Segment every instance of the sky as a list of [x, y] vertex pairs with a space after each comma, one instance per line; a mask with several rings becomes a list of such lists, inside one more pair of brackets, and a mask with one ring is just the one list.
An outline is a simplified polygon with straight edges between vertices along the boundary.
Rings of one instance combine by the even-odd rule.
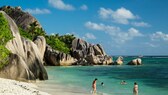
[[31, 14], [40, 22], [47, 34], [59, 33], [60, 35], [69, 34], [73, 34], [77, 37], [87, 41], [93, 44], [101, 44], [107, 54], [112, 55], [168, 55], [168, 0], [0, 0], [0, 6], [9, 5], [14, 7], [19, 6], [25, 11]]

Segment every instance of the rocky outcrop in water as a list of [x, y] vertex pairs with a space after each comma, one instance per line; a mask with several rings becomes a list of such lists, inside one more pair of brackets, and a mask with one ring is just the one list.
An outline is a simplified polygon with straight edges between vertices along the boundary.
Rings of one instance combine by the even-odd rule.
[[76, 63], [77, 61], [77, 59], [73, 58], [71, 55], [63, 53], [53, 49], [48, 45], [46, 47], [45, 55], [44, 59], [45, 57], [45, 61], [47, 65], [58, 66], [70, 66]]
[[23, 80], [33, 80], [37, 79], [44, 80], [48, 79], [48, 76], [46, 71], [43, 65], [43, 57], [45, 50], [45, 46], [46, 46], [45, 42], [45, 38], [41, 36], [34, 40], [34, 42], [31, 41], [20, 36], [18, 28], [14, 21], [4, 12], [2, 10], [1, 12], [7, 20], [9, 24], [11, 32], [11, 35], [13, 35], [13, 37], [14, 38], [7, 42], [6, 47], [11, 53], [9, 56], [9, 64], [3, 68], [1, 69], [0, 73], [0, 77], [8, 78], [12, 79]]
[[4, 6], [0, 8], [0, 10], [5, 12], [14, 20], [16, 24], [26, 31], [32, 31], [30, 29], [32, 23], [33, 25], [34, 23], [35, 27], [41, 28], [41, 26], [39, 22], [31, 15], [27, 12], [22, 11], [21, 7], [14, 7], [8, 6]]
[[126, 65], [142, 65], [142, 60], [139, 58], [135, 58], [137, 59], [134, 59], [127, 63], [129, 64]]
[[46, 65], [59, 66], [63, 66], [80, 65], [84, 65], [82, 66], [91, 65], [108, 65], [113, 63], [111, 62], [113, 62], [111, 57], [107, 55], [106, 54], [101, 46], [102, 45], [96, 44], [98, 45], [92, 45], [87, 42], [80, 39], [74, 39], [72, 43], [72, 47], [71, 56], [70, 54], [66, 54], [53, 49], [49, 46], [47, 44], [46, 48], [45, 57], [44, 56], [46, 64]]
[[[81, 39], [76, 38], [76, 39], [73, 40], [72, 45], [72, 56], [76, 58], [77, 60], [78, 58], [79, 63], [77, 64], [86, 65], [108, 65], [113, 63], [111, 62], [113, 62], [111, 57], [107, 55], [106, 54], [103, 49], [101, 45], [100, 44], [94, 45], [90, 44], [87, 42]], [[88, 64], [83, 64], [86, 63]]]
[[123, 57], [121, 56], [119, 56], [115, 62], [114, 61], [113, 65], [122, 65], [123, 63]]

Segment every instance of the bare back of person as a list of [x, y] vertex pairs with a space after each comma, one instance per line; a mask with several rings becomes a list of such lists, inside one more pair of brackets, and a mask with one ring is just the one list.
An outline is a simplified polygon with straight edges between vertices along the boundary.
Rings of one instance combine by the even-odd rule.
[[92, 85], [93, 93], [96, 93], [96, 84], [97, 78], [93, 81]]
[[134, 95], [138, 95], [138, 86], [136, 82], [135, 81], [133, 91]]

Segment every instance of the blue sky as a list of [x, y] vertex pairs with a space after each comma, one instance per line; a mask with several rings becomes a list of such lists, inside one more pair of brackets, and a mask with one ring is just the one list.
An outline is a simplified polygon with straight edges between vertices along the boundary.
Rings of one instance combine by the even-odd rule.
[[23, 10], [29, 12], [37, 19], [38, 19], [41, 24], [47, 33], [48, 34], [57, 33], [62, 34], [60, 35], [69, 33], [81, 38], [89, 42], [94, 44], [98, 43], [102, 45], [105, 50], [107, 54], [114, 55], [168, 55], [168, 17], [168, 0], [1, 0], [0, 6], [6, 5], [17, 6], [21, 6]]

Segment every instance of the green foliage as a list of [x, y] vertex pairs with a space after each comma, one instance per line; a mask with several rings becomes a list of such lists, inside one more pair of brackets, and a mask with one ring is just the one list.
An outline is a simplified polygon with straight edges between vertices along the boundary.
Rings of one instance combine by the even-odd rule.
[[7, 42], [11, 39], [12, 39], [12, 37], [9, 26], [7, 21], [4, 17], [2, 13], [0, 13], [0, 42], [1, 40], [0, 45], [0, 68], [4, 67], [8, 62], [8, 57], [10, 53], [11, 52], [7, 49], [6, 48], [5, 46]]
[[75, 38], [74, 35], [68, 35], [70, 34], [66, 35], [59, 36], [59, 34], [55, 34], [53, 35], [47, 35], [46, 38], [47, 44], [48, 44], [53, 48], [62, 52], [66, 53], [70, 53], [71, 48], [72, 46], [72, 42]]
[[46, 40], [47, 44], [48, 44], [53, 48], [60, 51], [65, 53], [69, 53], [70, 49], [71, 48], [68, 48], [66, 44], [58, 39], [60, 37], [57, 35], [48, 35], [50, 36], [46, 36]]
[[19, 26], [19, 30], [21, 35], [22, 36], [31, 40], [37, 36], [45, 36], [46, 35], [43, 29], [36, 26], [38, 25], [36, 23], [38, 22], [34, 22], [31, 24], [30, 25], [29, 31], [26, 31], [20, 27]]
[[35, 22], [30, 25], [31, 26], [30, 28], [30, 32], [24, 31], [20, 26], [19, 29], [20, 33], [22, 36], [31, 40], [35, 37], [39, 35], [41, 35], [45, 37], [46, 39], [46, 43], [52, 47], [53, 49], [58, 50], [65, 53], [70, 53], [71, 47], [72, 47], [72, 43], [73, 39], [75, 39], [74, 35], [67, 35], [59, 36], [59, 34], [50, 35], [46, 35], [44, 31], [40, 28], [35, 27], [37, 26]]
[[30, 24], [29, 33], [32, 34], [30, 35], [35, 37], [40, 35], [42, 36], [45, 36], [46, 34], [43, 29], [38, 27], [37, 21], [34, 22]]
[[33, 36], [31, 34], [24, 30], [20, 27], [19, 26], [19, 31], [21, 36], [25, 38], [27, 38], [31, 40], [33, 39]]
[[29, 31], [27, 31], [23, 30], [20, 26], [19, 29], [21, 36], [22, 36], [31, 40], [35, 37], [40, 35], [45, 37], [46, 39], [47, 44], [51, 46], [53, 49], [58, 50], [65, 53], [70, 53], [71, 47], [72, 47], [72, 43], [73, 39], [75, 39], [74, 35], [67, 35], [59, 36], [59, 34], [50, 35], [46, 35], [46, 34], [42, 28], [39, 28], [37, 23], [36, 21], [31, 24], [30, 25]]
[[68, 35], [59, 36], [60, 41], [64, 42], [68, 48], [71, 48], [72, 46], [72, 42], [75, 38], [75, 36], [74, 35], [66, 34]]

